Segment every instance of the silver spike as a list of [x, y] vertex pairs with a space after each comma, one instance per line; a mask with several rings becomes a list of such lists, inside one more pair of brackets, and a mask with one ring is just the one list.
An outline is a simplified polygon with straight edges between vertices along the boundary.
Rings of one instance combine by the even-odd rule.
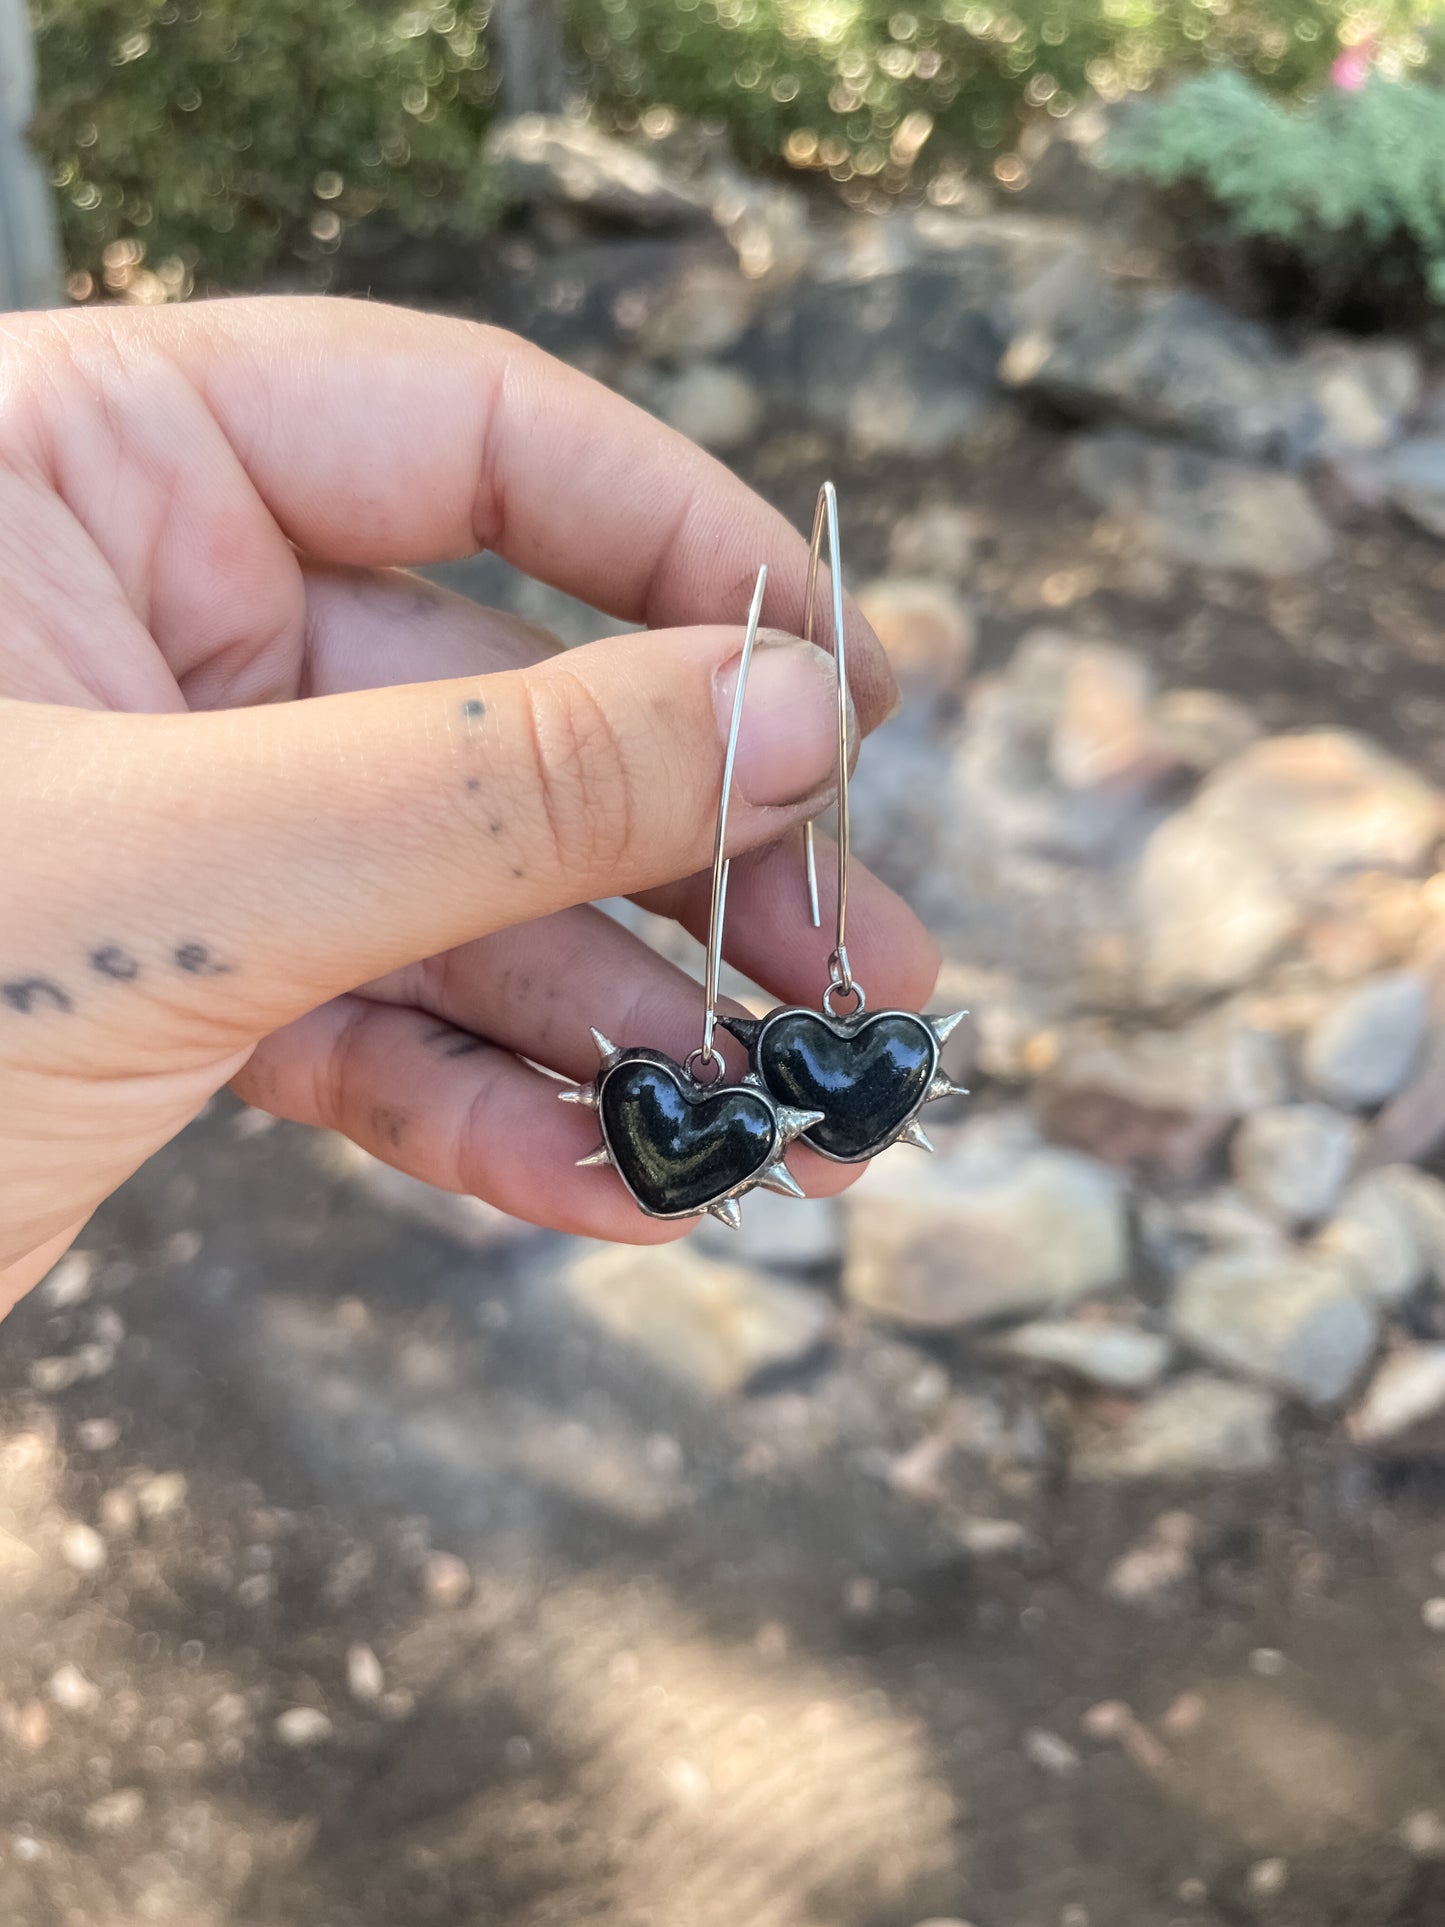
[[580, 1105], [590, 1110], [596, 1110], [599, 1101], [595, 1083], [588, 1083], [564, 1090], [559, 1093], [559, 1101]]
[[742, 1220], [740, 1204], [736, 1198], [727, 1198], [718, 1201], [707, 1207], [708, 1213], [730, 1228], [735, 1230], [740, 1228]]
[[575, 1161], [577, 1168], [585, 1168], [610, 1164], [611, 1160], [609, 1150], [604, 1142], [591, 1152]]
[[597, 1027], [591, 1027], [591, 1035], [598, 1052], [604, 1069], [610, 1069], [621, 1059], [622, 1053]]
[[924, 1021], [928, 1026], [940, 1046], [945, 1043], [957, 1027], [970, 1013], [966, 1010], [961, 1010], [942, 1017], [925, 1017]]
[[946, 1072], [939, 1070], [934, 1076], [926, 1092], [925, 1101], [951, 1097], [960, 1097], [971, 1095], [968, 1089], [954, 1082]]
[[899, 1141], [913, 1145], [927, 1152], [931, 1152], [934, 1147], [916, 1118], [908, 1124], [899, 1135]]
[[717, 1020], [718, 1024], [736, 1038], [747, 1049], [751, 1050], [763, 1027], [763, 1020], [735, 1017], [719, 1013]]
[[789, 1197], [801, 1199], [807, 1195], [783, 1162], [778, 1160], [764, 1169], [755, 1181], [762, 1187]]
[[821, 1111], [804, 1109], [778, 1104], [776, 1108], [781, 1134], [786, 1141], [802, 1135], [824, 1120], [825, 1113]]

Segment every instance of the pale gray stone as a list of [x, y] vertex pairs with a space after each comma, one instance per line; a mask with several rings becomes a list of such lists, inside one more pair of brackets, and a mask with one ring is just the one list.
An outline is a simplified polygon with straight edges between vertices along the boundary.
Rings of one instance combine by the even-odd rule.
[[1344, 1268], [1320, 1255], [1254, 1248], [1203, 1257], [1178, 1283], [1170, 1312], [1176, 1337], [1207, 1360], [1290, 1393], [1316, 1408], [1334, 1405], [1349, 1391], [1373, 1352], [1380, 1328], [1378, 1312], [1358, 1296]]
[[1384, 1167], [1365, 1174], [1347, 1190], [1337, 1212], [1315, 1240], [1315, 1249], [1345, 1268], [1355, 1289], [1366, 1298], [1389, 1309], [1399, 1305], [1415, 1291], [1435, 1269], [1439, 1255], [1440, 1202], [1435, 1193], [1439, 1183], [1406, 1167]]
[[1162, 998], [1227, 989], [1251, 979], [1299, 930], [1315, 897], [1352, 873], [1379, 868], [1412, 873], [1423, 867], [1441, 830], [1441, 798], [1429, 783], [1363, 736], [1348, 731], [1320, 731], [1258, 741], [1207, 778], [1190, 805], [1157, 828], [1141, 856], [1133, 897], [1148, 991]]
[[1121, 1282], [1127, 1270], [1127, 1234], [1123, 1188], [1118, 1176], [1088, 1157], [1042, 1145], [1017, 1118], [979, 1120], [939, 1140], [939, 1154], [929, 1159], [901, 1145], [877, 1160], [863, 1181], [846, 1195], [849, 1238], [844, 1284], [852, 1301], [880, 1315], [922, 1327], [954, 1327], [1057, 1310]]
[[996, 1348], [1002, 1355], [1029, 1364], [1048, 1367], [1108, 1389], [1130, 1391], [1145, 1390], [1162, 1378], [1174, 1348], [1168, 1337], [1130, 1325], [1088, 1320], [1043, 1320], [1026, 1324], [998, 1339]]
[[1403, 1085], [1420, 1051], [1428, 1012], [1428, 990], [1422, 975], [1406, 969], [1378, 974], [1340, 999], [1311, 1029], [1304, 1043], [1302, 1066], [1311, 1085], [1334, 1103], [1354, 1109], [1385, 1102]]
[[1407, 440], [1393, 450], [1384, 463], [1383, 480], [1386, 493], [1395, 506], [1432, 535], [1445, 539], [1445, 436], [1436, 435]]
[[945, 503], [931, 503], [902, 518], [894, 525], [890, 539], [890, 561], [893, 571], [902, 576], [935, 580], [958, 587], [966, 581], [972, 569], [980, 537], [979, 519], [971, 509]]
[[1146, 1399], [1119, 1429], [1086, 1439], [1074, 1460], [1076, 1475], [1090, 1480], [1181, 1479], [1213, 1475], [1251, 1475], [1269, 1470], [1278, 1462], [1280, 1450], [1276, 1427], [1277, 1401], [1266, 1389], [1199, 1374], [1175, 1380]]
[[1369, 1446], [1394, 1445], [1445, 1412], [1445, 1344], [1408, 1345], [1385, 1356], [1350, 1418], [1350, 1434], [1358, 1443]]
[[634, 1347], [660, 1369], [704, 1391], [718, 1395], [739, 1389], [760, 1372], [804, 1357], [822, 1342], [834, 1323], [833, 1307], [823, 1293], [737, 1265], [718, 1263], [679, 1244], [646, 1248], [615, 1247], [581, 1252], [564, 1266], [561, 1281], [568, 1298], [614, 1338]]
[[1359, 1137], [1358, 1126], [1338, 1112], [1319, 1104], [1304, 1103], [1266, 1107], [1244, 1118], [1231, 1144], [1231, 1159], [1236, 1179], [1246, 1195], [1286, 1224], [1310, 1223], [1324, 1216], [1333, 1205], [1350, 1170]]
[[1133, 525], [1146, 546], [1173, 561], [1201, 567], [1232, 570], [1269, 579], [1302, 574], [1318, 567], [1333, 551], [1333, 536], [1307, 490], [1296, 476], [1208, 454], [1187, 446], [1116, 433], [1079, 437], [1070, 453], [1070, 471], [1086, 495], [1110, 514]]
[[709, 1217], [703, 1219], [689, 1241], [696, 1252], [735, 1264], [771, 1269], [804, 1270], [836, 1264], [843, 1254], [843, 1222], [840, 1202], [831, 1198], [794, 1199], [758, 1189], [747, 1197], [741, 1226], [734, 1231]]
[[1215, 690], [1183, 688], [1161, 692], [1153, 699], [1148, 718], [1152, 739], [1174, 763], [1204, 776], [1233, 758], [1261, 736], [1261, 727], [1252, 712], [1243, 704]]
[[708, 196], [663, 166], [656, 156], [608, 135], [579, 118], [533, 114], [495, 124], [485, 142], [485, 158], [505, 200], [516, 206], [562, 206], [647, 228], [684, 228], [712, 218]]
[[889, 576], [866, 584], [857, 594], [858, 603], [883, 644], [895, 673], [943, 687], [955, 686], [966, 677], [973, 659], [977, 625], [973, 609], [957, 592], [944, 583], [919, 577]]

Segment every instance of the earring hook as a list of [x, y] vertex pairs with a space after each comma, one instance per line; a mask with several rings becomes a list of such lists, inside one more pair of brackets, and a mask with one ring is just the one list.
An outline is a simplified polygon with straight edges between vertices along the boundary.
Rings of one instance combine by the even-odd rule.
[[713, 1049], [721, 965], [721, 940], [731, 862], [724, 855], [727, 818], [747, 682], [760, 623], [768, 571], [765, 564], [760, 567], [747, 622], [725, 752], [713, 855], [712, 892], [705, 967], [705, 1004], [702, 1046], [693, 1056], [702, 1063], [721, 1062], [721, 1054]]
[[[834, 484], [825, 480], [818, 495], [810, 543], [803, 636], [806, 641], [813, 642], [817, 581], [825, 524], [827, 528], [832, 596], [833, 650], [836, 669], [838, 714], [838, 761], [837, 816], [838, 878], [835, 946], [829, 960], [830, 988], [840, 995], [859, 994], [850, 970], [846, 946], [847, 883], [850, 845], [848, 699], [837, 496]], [[814, 824], [810, 819], [804, 830], [806, 877], [812, 926], [821, 927]]]

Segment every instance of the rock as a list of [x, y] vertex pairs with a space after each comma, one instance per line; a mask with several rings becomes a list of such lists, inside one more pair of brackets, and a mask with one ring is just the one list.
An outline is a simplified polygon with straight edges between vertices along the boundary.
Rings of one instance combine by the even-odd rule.
[[383, 1669], [375, 1653], [369, 1646], [358, 1644], [349, 1647], [347, 1655], [347, 1677], [348, 1689], [354, 1699], [364, 1703], [374, 1702], [382, 1696], [385, 1684]]
[[1445, 1344], [1408, 1345], [1385, 1356], [1349, 1420], [1350, 1435], [1358, 1444], [1395, 1453], [1438, 1453], [1445, 1449]]
[[1140, 812], [1168, 767], [1143, 725], [1143, 703], [1148, 691], [1148, 670], [1139, 657], [1106, 645], [1085, 643], [1065, 632], [1040, 628], [1023, 637], [1005, 671], [980, 679], [973, 688], [953, 774], [959, 805], [1001, 843], [1073, 857], [1102, 855], [1140, 824]]
[[1147, 715], [1153, 679], [1140, 656], [1111, 646], [1081, 643], [1071, 652], [1066, 668], [1061, 703], [1049, 746], [1049, 765], [1056, 780], [1069, 790], [1086, 790], [1122, 782], [1136, 788], [1162, 774]]
[[33, 1389], [45, 1394], [59, 1393], [86, 1379], [102, 1376], [114, 1364], [114, 1351], [110, 1346], [86, 1342], [67, 1355], [39, 1358], [30, 1365], [28, 1376]]
[[95, 1801], [85, 1811], [85, 1826], [93, 1833], [112, 1835], [129, 1831], [139, 1824], [145, 1813], [145, 1796], [141, 1789], [132, 1787], [119, 1789]]
[[1058, 1031], [1054, 1062], [1036, 1084], [1035, 1100], [1044, 1133], [1055, 1141], [1071, 1144], [1122, 1168], [1152, 1168], [1183, 1176], [1194, 1175], [1231, 1122], [1243, 1114], [1277, 1102], [1287, 1090], [1283, 1056], [1277, 1037], [1251, 1023], [1241, 1008], [1225, 1005], [1175, 1029], [1123, 1030], [1099, 1020], [1081, 1020]]
[[107, 1562], [108, 1552], [105, 1541], [97, 1531], [82, 1522], [72, 1521], [62, 1533], [60, 1551], [65, 1563], [78, 1573], [92, 1575], [103, 1570]]
[[584, 121], [562, 116], [528, 115], [494, 124], [484, 145], [484, 157], [505, 201], [514, 206], [563, 206], [609, 222], [655, 229], [687, 228], [712, 219], [708, 196], [667, 170], [656, 157], [605, 134]]
[[1192, 803], [1155, 829], [1141, 859], [1133, 896], [1149, 994], [1163, 999], [1230, 988], [1251, 979], [1301, 928], [1312, 899], [1355, 871], [1418, 871], [1441, 830], [1440, 798], [1429, 785], [1366, 738], [1341, 730], [1262, 739], [1204, 781]]
[[1352, 1109], [1382, 1103], [1405, 1084], [1424, 1038], [1428, 1009], [1428, 989], [1423, 977], [1413, 971], [1399, 970], [1378, 975], [1336, 1002], [1312, 1028], [1303, 1045], [1302, 1067], [1310, 1084], [1333, 1102]]
[[626, 384], [629, 395], [701, 447], [720, 453], [732, 452], [754, 438], [763, 420], [764, 404], [757, 388], [748, 375], [717, 363], [701, 362], [672, 373], [645, 368], [636, 371]]
[[1404, 441], [1389, 453], [1383, 464], [1383, 485], [1393, 505], [1432, 535], [1445, 539], [1445, 436], [1427, 436]]
[[832, 1198], [797, 1200], [759, 1190], [749, 1196], [741, 1227], [733, 1231], [710, 1217], [703, 1219], [689, 1241], [697, 1253], [767, 1270], [811, 1270], [838, 1264], [843, 1253], [843, 1222], [840, 1205]]
[[976, 620], [972, 608], [950, 587], [924, 578], [890, 577], [873, 581], [858, 592], [857, 601], [884, 646], [895, 672], [910, 679], [919, 678], [938, 688], [954, 688], [966, 677], [972, 661], [976, 638]]
[[1128, 1391], [1145, 1390], [1163, 1376], [1173, 1349], [1168, 1337], [1129, 1325], [1083, 1320], [1047, 1320], [1026, 1324], [998, 1339], [996, 1349], [1007, 1358], [1054, 1369], [1108, 1389]]
[[333, 1731], [332, 1722], [324, 1712], [316, 1708], [303, 1706], [289, 1709], [278, 1716], [273, 1724], [274, 1735], [283, 1745], [293, 1748], [304, 1748], [319, 1744], [330, 1738]]
[[843, 434], [857, 455], [938, 455], [969, 444], [988, 431], [999, 407], [992, 374], [998, 355], [998, 332], [966, 283], [949, 267], [916, 264], [890, 271], [800, 282], [789, 301], [764, 314], [743, 352], [748, 370], [797, 416], [818, 427]]
[[1071, 1778], [1080, 1770], [1081, 1760], [1077, 1749], [1060, 1735], [1048, 1729], [1036, 1728], [1026, 1732], [1022, 1739], [1022, 1751], [1029, 1762], [1053, 1778]]
[[614, 1338], [634, 1347], [663, 1371], [709, 1393], [720, 1394], [739, 1390], [760, 1372], [799, 1360], [823, 1342], [833, 1326], [833, 1307], [821, 1293], [741, 1266], [716, 1263], [678, 1244], [644, 1249], [618, 1248], [587, 1252], [566, 1265], [561, 1283], [570, 1299]]
[[[1432, 1267], [1427, 1256], [1428, 1221], [1421, 1214], [1428, 1208], [1413, 1197], [1411, 1180], [1422, 1175], [1390, 1166], [1366, 1174], [1350, 1187], [1337, 1212], [1316, 1238], [1313, 1249], [1344, 1270], [1353, 1288], [1366, 1299], [1389, 1309], [1399, 1305], [1419, 1287]], [[1437, 1181], [1423, 1179], [1427, 1186]]]
[[1015, 1118], [993, 1118], [967, 1125], [940, 1144], [938, 1155], [926, 1161], [902, 1146], [875, 1164], [845, 1200], [850, 1234], [844, 1282], [850, 1300], [880, 1315], [922, 1328], [964, 1326], [1052, 1311], [1119, 1284], [1127, 1269], [1127, 1239], [1123, 1191], [1117, 1176], [1089, 1158], [1043, 1145]]
[[1160, 693], [1151, 704], [1148, 724], [1152, 740], [1175, 765], [1199, 775], [1206, 775], [1231, 759], [1260, 737], [1260, 726], [1247, 707], [1220, 693], [1201, 689], [1177, 689]]
[[66, 1712], [87, 1712], [99, 1704], [100, 1689], [73, 1664], [67, 1663], [58, 1668], [49, 1680], [47, 1690], [52, 1703]]
[[446, 1610], [454, 1609], [464, 1601], [471, 1589], [472, 1577], [470, 1569], [459, 1556], [445, 1551], [433, 1551], [427, 1556], [422, 1573], [423, 1590], [431, 1606]]
[[1409, 343], [1385, 341], [1364, 342], [1325, 338], [1314, 344], [1297, 365], [1301, 383], [1317, 408], [1318, 426], [1306, 450], [1307, 458], [1338, 460], [1389, 448], [1398, 438], [1403, 425], [1419, 407], [1423, 373], [1417, 352]]
[[1117, 1430], [1088, 1439], [1074, 1459], [1075, 1474], [1087, 1480], [1115, 1480], [1151, 1478], [1182, 1479], [1213, 1475], [1250, 1475], [1270, 1470], [1279, 1460], [1275, 1398], [1264, 1389], [1203, 1375], [1193, 1375], [1171, 1382], [1142, 1403]]
[[1235, 1186], [1222, 1186], [1196, 1197], [1174, 1199], [1148, 1194], [1139, 1201], [1139, 1229], [1149, 1262], [1171, 1277], [1183, 1271], [1205, 1250], [1253, 1247], [1277, 1252], [1285, 1245], [1285, 1234], [1278, 1220], [1264, 1213]]
[[706, 252], [684, 250], [672, 270], [621, 299], [626, 305], [615, 304], [617, 318], [631, 344], [648, 359], [681, 363], [710, 360], [736, 347], [754, 321], [762, 298], [757, 284], [745, 278], [731, 260], [714, 258]]
[[1154, 1611], [1169, 1610], [1197, 1574], [1197, 1550], [1201, 1534], [1200, 1522], [1191, 1513], [1175, 1511], [1160, 1515], [1143, 1538], [1113, 1564], [1104, 1580], [1105, 1595], [1125, 1604]]
[[1315, 1407], [1330, 1407], [1346, 1394], [1371, 1356], [1378, 1337], [1378, 1313], [1358, 1297], [1344, 1268], [1319, 1255], [1254, 1248], [1219, 1253], [1199, 1260], [1179, 1281], [1171, 1307], [1171, 1323], [1178, 1338], [1209, 1361], [1288, 1392]]
[[73, 1250], [65, 1254], [46, 1276], [38, 1288], [39, 1299], [53, 1311], [66, 1310], [84, 1301], [90, 1294], [97, 1261], [94, 1253]]
[[173, 1471], [154, 1475], [142, 1484], [135, 1495], [140, 1515], [148, 1521], [157, 1521], [178, 1512], [187, 1497], [188, 1483], [184, 1473]]
[[1385, 448], [1418, 400], [1421, 377], [1418, 358], [1406, 344], [1369, 344], [1326, 339], [1304, 357], [1287, 352], [1269, 331], [1194, 293], [1095, 284], [1056, 309], [1050, 326], [1036, 326], [1016, 336], [1002, 362], [1002, 378], [1085, 414], [1115, 417], [1234, 457], [1289, 466]]
[[1245, 1117], [1230, 1146], [1233, 1169], [1241, 1189], [1264, 1209], [1291, 1226], [1323, 1218], [1334, 1203], [1349, 1172], [1358, 1142], [1358, 1126], [1324, 1105], [1305, 1103], [1267, 1107]]
[[936, 502], [899, 519], [890, 536], [890, 561], [893, 571], [899, 575], [943, 582], [956, 587], [965, 583], [972, 569], [980, 537], [978, 518], [967, 508]]
[[1160, 1002], [1230, 989], [1249, 981], [1280, 951], [1299, 926], [1300, 910], [1280, 888], [1277, 863], [1266, 846], [1250, 843], [1243, 832], [1188, 808], [1155, 829], [1144, 851], [1133, 890], [1147, 995]]
[[1330, 531], [1301, 482], [1295, 476], [1207, 454], [1193, 448], [1123, 433], [1079, 437], [1071, 449], [1070, 470], [1083, 492], [1115, 518], [1133, 524], [1146, 546], [1176, 562], [1273, 578], [1305, 573], [1325, 562], [1334, 547]]

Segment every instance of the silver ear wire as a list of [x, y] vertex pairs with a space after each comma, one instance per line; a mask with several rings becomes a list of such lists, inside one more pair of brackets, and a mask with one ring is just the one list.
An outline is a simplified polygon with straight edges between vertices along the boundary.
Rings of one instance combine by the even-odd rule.
[[765, 563], [760, 567], [747, 622], [725, 752], [713, 854], [712, 893], [705, 970], [705, 1004], [702, 1046], [687, 1060], [708, 1064], [722, 1060], [713, 1048], [721, 966], [722, 938], [730, 864], [725, 855], [726, 826], [747, 683], [760, 623], [768, 571]]
[[[830, 480], [824, 482], [818, 495], [810, 543], [803, 636], [806, 641], [813, 642], [817, 581], [825, 525], [827, 529], [832, 597], [833, 647], [837, 686], [838, 764], [837, 774], [838, 872], [835, 944], [830, 960], [830, 988], [840, 995], [856, 994], [846, 949], [847, 882], [850, 844], [848, 695], [839, 530], [836, 488]], [[804, 830], [806, 880], [813, 928], [821, 927], [814, 824], [810, 819]]]

